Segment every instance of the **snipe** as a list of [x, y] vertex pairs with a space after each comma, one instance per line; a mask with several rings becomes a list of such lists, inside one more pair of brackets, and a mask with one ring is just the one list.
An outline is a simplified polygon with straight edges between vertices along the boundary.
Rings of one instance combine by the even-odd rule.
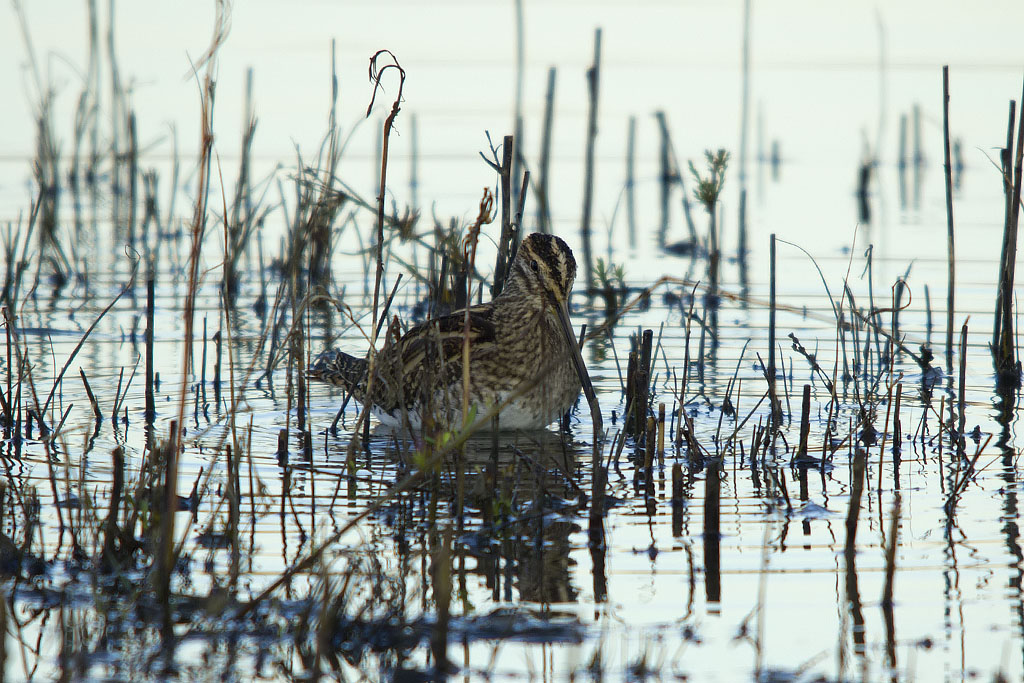
[[[536, 233], [524, 238], [512, 263], [503, 291], [490, 303], [469, 307], [469, 400], [479, 416], [493, 406], [506, 404], [498, 415], [501, 429], [540, 429], [555, 420], [573, 405], [581, 389], [581, 377], [590, 384], [568, 314], [567, 302], [576, 275], [576, 263], [570, 248], [558, 237]], [[463, 408], [463, 342], [466, 331], [465, 310], [417, 324], [399, 339], [388, 339], [376, 357], [376, 376], [371, 388], [374, 413], [386, 424], [419, 428], [426, 413], [454, 424], [460, 421]], [[366, 398], [368, 361], [334, 349], [321, 354], [310, 367], [309, 377], [346, 388], [362, 403]]]

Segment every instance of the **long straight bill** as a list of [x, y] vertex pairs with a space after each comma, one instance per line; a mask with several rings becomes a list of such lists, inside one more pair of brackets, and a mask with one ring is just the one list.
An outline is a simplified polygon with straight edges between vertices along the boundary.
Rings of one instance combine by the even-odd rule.
[[573, 363], [584, 392], [590, 404], [596, 404], [596, 395], [579, 348], [579, 343], [575, 336], [568, 312], [566, 302], [555, 301], [554, 303], [557, 314], [566, 342], [571, 350]]

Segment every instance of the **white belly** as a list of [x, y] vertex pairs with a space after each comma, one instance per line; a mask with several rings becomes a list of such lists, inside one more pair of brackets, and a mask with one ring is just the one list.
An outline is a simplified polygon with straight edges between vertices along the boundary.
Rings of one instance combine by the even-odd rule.
[[[527, 409], [519, 402], [514, 400], [501, 411], [499, 417], [499, 429], [504, 430], [527, 430], [542, 429], [560, 416], [554, 415], [549, 418]], [[402, 411], [390, 413], [374, 406], [372, 411], [374, 416], [384, 425], [394, 428], [404, 427]], [[420, 411], [414, 408], [406, 410], [408, 416], [409, 426], [416, 431], [422, 428], [422, 421]], [[453, 413], [450, 417], [451, 423], [456, 424], [461, 417], [461, 413]], [[487, 411], [478, 408], [476, 413], [478, 417]]]

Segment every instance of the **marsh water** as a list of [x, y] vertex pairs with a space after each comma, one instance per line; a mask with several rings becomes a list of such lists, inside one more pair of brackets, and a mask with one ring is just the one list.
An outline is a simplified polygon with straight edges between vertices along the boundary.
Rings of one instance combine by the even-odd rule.
[[[4, 329], [0, 384], [18, 419], [4, 425], [1, 513], [6, 678], [426, 679], [438, 675], [438, 638], [446, 639], [448, 675], [464, 680], [593, 678], [615, 680], [1019, 680], [1024, 673], [1024, 551], [1019, 528], [1018, 392], [997, 389], [990, 352], [1005, 204], [999, 165], [1009, 101], [1020, 96], [1022, 8], [1013, 2], [962, 10], [921, 3], [829, 9], [810, 2], [752, 3], [744, 70], [744, 3], [475, 3], [239, 4], [211, 61], [203, 61], [215, 23], [214, 7], [40, 2], [2, 11], [0, 214], [11, 321]], [[391, 71], [369, 117], [368, 59], [385, 47], [396, 55], [407, 75], [389, 149], [385, 211], [419, 219], [387, 225], [383, 290], [406, 325], [424, 318], [439, 266], [438, 235], [462, 236], [497, 177], [485, 160], [508, 134], [518, 133], [523, 164], [537, 184], [549, 67], [556, 69], [547, 188], [552, 230], [571, 245], [581, 266], [570, 314], [593, 332], [583, 350], [606, 430], [599, 449], [607, 469], [602, 536], [591, 534], [593, 422], [582, 398], [565, 423], [537, 433], [477, 433], [435, 468], [428, 456], [457, 434], [408, 435], [377, 427], [353, 441], [360, 408], [335, 388], [312, 384], [302, 411], [301, 368], [324, 345], [363, 354], [373, 327], [375, 212], [383, 124], [399, 87]], [[287, 266], [308, 189], [322, 186], [334, 70], [338, 190], [347, 197], [332, 215], [328, 272]], [[643, 330], [652, 330], [650, 415], [666, 405], [667, 446], [646, 468], [641, 436], [623, 437], [628, 358]], [[580, 229], [588, 110], [587, 82], [597, 26], [603, 29], [591, 228], [594, 258], [623, 269], [586, 291]], [[708, 238], [708, 215], [693, 198], [689, 161], [706, 176], [705, 149], [731, 151], [716, 215], [722, 259], [714, 280], [702, 247], [665, 248], [688, 241], [684, 194], [700, 241]], [[174, 569], [164, 596], [159, 576], [155, 455], [178, 425]], [[953, 346], [946, 347], [947, 221], [943, 168], [942, 64], [949, 64], [956, 278]], [[776, 381], [782, 417], [770, 439], [758, 430], [768, 425], [769, 241], [776, 234]], [[237, 259], [238, 289], [224, 298], [225, 216], [253, 227]], [[483, 226], [474, 283], [486, 300], [501, 226]], [[205, 78], [215, 81], [209, 180], [199, 172]], [[147, 284], [152, 279], [154, 419], [146, 421]], [[117, 527], [139, 541], [111, 567], [106, 546], [114, 490]], [[32, 208], [42, 195], [57, 199], [52, 242]], [[93, 175], [73, 192], [74, 149], [96, 158]], [[662, 112], [672, 140], [665, 205], [660, 128], [654, 112]], [[803, 386], [810, 385], [808, 454], [798, 459]], [[34, 166], [55, 157], [56, 189], [43, 193]], [[202, 195], [206, 230], [191, 261], [195, 204]], [[522, 232], [538, 228], [537, 195], [527, 193]], [[39, 112], [45, 112], [55, 156], [37, 146]], [[740, 190], [745, 190], [746, 253], [739, 252]], [[249, 101], [257, 123], [248, 152], [242, 142]], [[245, 202], [236, 195], [243, 157], [248, 165]], [[194, 292], [193, 340], [185, 347], [190, 292]], [[635, 183], [626, 182], [631, 125]], [[849, 536], [851, 503], [860, 522]], [[920, 365], [923, 344], [936, 356]]]

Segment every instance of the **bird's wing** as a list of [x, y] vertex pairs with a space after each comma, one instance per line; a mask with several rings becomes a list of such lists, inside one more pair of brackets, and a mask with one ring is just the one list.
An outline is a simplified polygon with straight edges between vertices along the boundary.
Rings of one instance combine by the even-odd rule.
[[[442, 364], [460, 363], [466, 326], [465, 310], [433, 319], [411, 329], [401, 340], [403, 365], [409, 373], [421, 365], [429, 357], [435, 357], [440, 353]], [[471, 348], [494, 343], [496, 330], [492, 317], [492, 308], [486, 304], [470, 308], [468, 332]]]

